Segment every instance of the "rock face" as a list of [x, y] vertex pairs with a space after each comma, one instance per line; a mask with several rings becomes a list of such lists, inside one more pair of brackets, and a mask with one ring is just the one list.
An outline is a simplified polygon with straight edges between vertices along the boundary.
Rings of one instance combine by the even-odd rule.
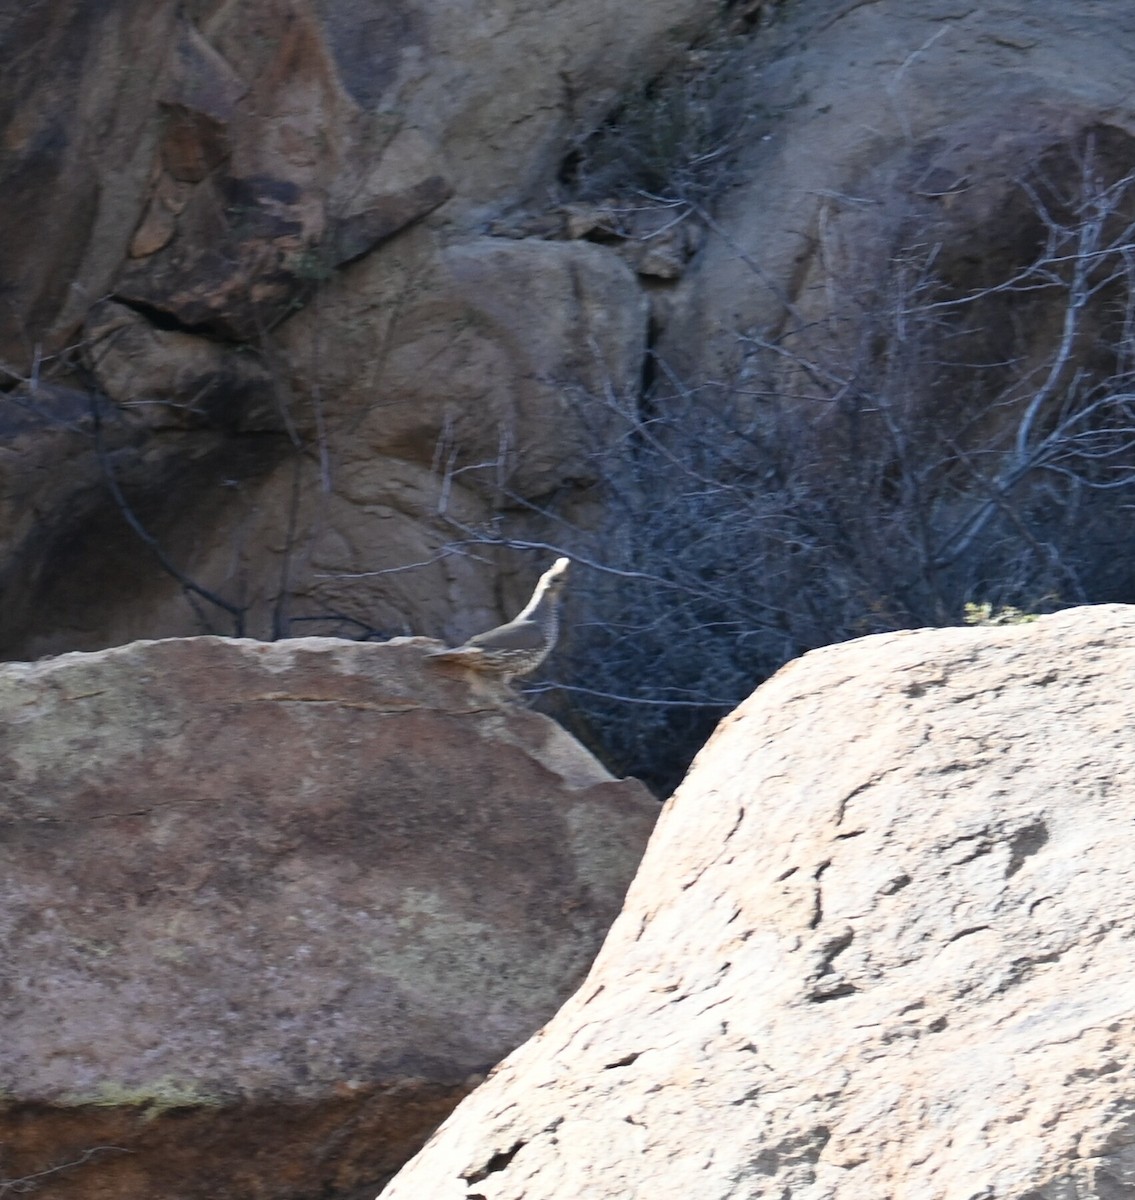
[[624, 84], [631, 60], [649, 77], [707, 21], [695, 0], [670, 0], [624, 11], [590, 0], [574, 0], [537, 13], [518, 0], [479, 13], [421, 0], [377, 4], [361, 0], [256, 0], [239, 5], [158, 3], [139, 16], [130, 4], [67, 4], [0, 17], [0, 29], [11, 52], [3, 177], [12, 197], [12, 228], [39, 228], [46, 237], [5, 239], [7, 310], [0, 331], [0, 357], [22, 361], [37, 339], [50, 348], [108, 289], [183, 322], [238, 336], [261, 331], [303, 287], [371, 249], [450, 198], [465, 222], [542, 184], [562, 154], [561, 140], [604, 111]]
[[1135, 42], [1135, 13], [1125, 10], [1106, 24], [1073, 5], [1044, 2], [1024, 8], [1014, 0], [998, 1], [964, 12], [948, 0], [934, 0], [893, 11], [883, 4], [811, 0], [788, 14], [775, 51], [761, 67], [758, 92], [768, 119], [749, 147], [751, 178], [728, 192], [716, 217], [727, 237], [710, 237], [685, 288], [674, 295], [673, 326], [662, 340], [662, 350], [710, 377], [728, 377], [740, 351], [736, 330], [768, 330], [784, 322], [786, 305], [813, 319], [849, 302], [857, 284], [873, 279], [912, 215], [927, 236], [942, 238], [940, 269], [978, 253], [997, 259], [1020, 250], [1021, 216], [1008, 199], [1029, 164], [1095, 130], [1104, 158], [1108, 139], [1117, 138], [1129, 162], [1135, 108], [1115, 90]]
[[[711, 19], [700, 0], [667, 0], [622, 11], [599, 0], [574, 0], [538, 11], [522, 0], [457, 10], [433, 0], [256, 0], [238, 5], [164, 3], [139, 16], [129, 4], [69, 4], [0, 17], [11, 110], [0, 115], [8, 228], [27, 232], [0, 244], [0, 405], [29, 411], [58, 443], [46, 382], [102, 393], [112, 406], [105, 419], [134, 429], [106, 454], [88, 430], [71, 429], [64, 457], [92, 462], [45, 485], [39, 468], [18, 454], [4, 456], [0, 489], [39, 514], [34, 538], [2, 551], [22, 555], [26, 587], [0, 628], [0, 656], [28, 658], [144, 637], [210, 632], [260, 636], [354, 632], [374, 612], [381, 632], [442, 632], [447, 611], [428, 602], [451, 583], [431, 566], [445, 545], [490, 522], [498, 504], [584, 490], [596, 472], [587, 458], [602, 434], [572, 409], [576, 393], [636, 386], [647, 341], [647, 303], [631, 269], [602, 247], [484, 238], [484, 221], [548, 186], [569, 141], [602, 117], [631, 72], [656, 73]], [[238, 611], [186, 608], [152, 551], [155, 543], [178, 569]], [[488, 576], [471, 572], [465, 605], [505, 615]], [[62, 573], [29, 557], [35, 544], [58, 553], [60, 542], [76, 549]], [[365, 575], [424, 563], [415, 576]]]
[[[1135, 55], [1135, 7], [1047, 0], [891, 5], [877, 0], [556, 0], [159, 0], [146, 6], [59, 0], [0, 14], [6, 99], [0, 118], [0, 181], [9, 235], [0, 242], [0, 502], [14, 520], [0, 524], [0, 659], [97, 649], [146, 636], [461, 635], [501, 622], [524, 591], [505, 555], [455, 562], [473, 543], [536, 546], [600, 565], [580, 590], [564, 717], [595, 736], [608, 760], [668, 791], [715, 720], [787, 660], [812, 647], [869, 632], [958, 621], [968, 600], [1036, 608], [1135, 599], [1135, 570], [1122, 548], [1135, 482], [1131, 464], [1135, 266], [1127, 249], [1135, 210], [1135, 108], [1126, 68]], [[483, 622], [452, 628], [453, 594]]]
[[496, 1070], [383, 1193], [383, 1200], [543, 1200], [749, 1197], [1058, 1200], [1126, 1195], [1133, 1161], [1135, 995], [1129, 985], [1127, 933], [1135, 919], [1135, 754], [1129, 733], [1135, 717], [1135, 608], [1108, 606], [1073, 610], [1026, 625], [888, 634], [820, 650], [784, 669], [723, 723], [664, 812], [624, 907], [587, 981], [550, 1024]]
[[89, 1200], [352, 1197], [373, 1193], [482, 1074], [556, 1010], [585, 972], [637, 865], [658, 807], [638, 784], [615, 781], [555, 724], [425, 665], [420, 642], [378, 646], [319, 639], [263, 644], [206, 638], [145, 643], [0, 669], [0, 936], [6, 949], [0, 967], [0, 1189]]

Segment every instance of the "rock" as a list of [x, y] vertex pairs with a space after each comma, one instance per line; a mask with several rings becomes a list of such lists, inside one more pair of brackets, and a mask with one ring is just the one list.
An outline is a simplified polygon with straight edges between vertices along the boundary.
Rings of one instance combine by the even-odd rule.
[[620, 257], [639, 275], [670, 281], [681, 278], [689, 261], [703, 243], [703, 232], [697, 225], [689, 208], [681, 204], [668, 205], [651, 203], [620, 204], [614, 200], [598, 204], [574, 204], [563, 206], [559, 234], [569, 239], [586, 239], [616, 247]]
[[[836, 5], [814, 1], [787, 7], [755, 49], [753, 109], [757, 114], [740, 155], [743, 165], [714, 208], [716, 229], [675, 304], [659, 351], [692, 380], [728, 378], [739, 360], [738, 331], [780, 329], [788, 303], [799, 323], [839, 321], [861, 284], [884, 269], [905, 220], [914, 219], [917, 238], [941, 243], [935, 269], [961, 258], [1002, 257], [1021, 234], [1021, 213], [1008, 202], [1027, 168], [1092, 131], [1125, 135], [1119, 170], [1128, 170], [1135, 127], [1135, 103], [1122, 86], [1123, 66], [1135, 46], [1135, 12], [1127, 11], [1105, 26], [1074, 6], [1046, 1], [1023, 11], [1014, 4], [996, 4], [964, 14], [947, 0], [934, 0], [893, 13], [871, 3]], [[950, 185], [966, 178], [972, 203], [940, 225], [933, 207], [912, 203], [935, 173]]]
[[847, 1200], [886, 1196], [1051, 1200], [1121, 1195], [1129, 1181], [1135, 998], [1126, 986], [1127, 932], [1135, 921], [1135, 754], [1129, 732], [1135, 720], [1135, 607], [1073, 609], [1026, 625], [884, 634], [816, 651], [785, 668], [724, 721], [663, 813], [622, 912], [585, 983], [554, 1019], [496, 1070], [382, 1194], [384, 1200], [526, 1200], [785, 1196]]
[[[488, 502], [458, 484], [449, 487], [430, 467], [383, 456], [330, 461], [331, 491], [324, 488], [323, 466], [276, 437], [234, 438], [223, 432], [163, 430], [159, 443], [141, 451], [108, 419], [104, 438], [113, 451], [101, 462], [91, 452], [91, 435], [61, 431], [32, 455], [13, 455], [0, 496], [23, 539], [11, 563], [10, 602], [0, 609], [0, 656], [34, 658], [74, 649], [95, 650], [145, 637], [157, 620], [174, 637], [205, 632], [270, 640], [306, 634], [379, 639], [431, 630], [452, 643], [508, 619], [528, 596], [535, 576], [515, 553], [481, 546], [464, 552], [455, 546], [456, 530], [482, 528], [492, 514]], [[165, 559], [137, 557], [147, 546], [110, 489], [111, 480]], [[175, 571], [224, 603], [224, 607], [185, 592]], [[41, 465], [65, 460], [77, 456], [74, 471], [62, 475]], [[65, 508], [71, 523], [60, 529], [51, 515]]]
[[[597, 0], [573, 0], [538, 13], [522, 0], [457, 20], [435, 0], [360, 5], [356, 0], [256, 0], [208, 9], [163, 3], [140, 14], [118, 0], [95, 7], [67, 0], [2, 18], [13, 111], [4, 117], [1, 171], [9, 227], [36, 233], [0, 242], [0, 384], [41, 381], [105, 389], [133, 433], [110, 459], [127, 488], [133, 522], [106, 490], [107, 463], [95, 458], [51, 487], [48, 507], [35, 472], [11, 471], [13, 511], [37, 514], [38, 537], [5, 549], [23, 594], [7, 598], [1, 652], [13, 657], [101, 646], [140, 636], [235, 631], [229, 613], [191, 607], [163, 560], [247, 615], [246, 632], [287, 634], [287, 613], [336, 619], [316, 596], [333, 591], [345, 620], [399, 631], [443, 632], [435, 588], [438, 556], [469, 528], [489, 528], [507, 489], [526, 505], [555, 495], [564, 520], [576, 520], [604, 429], [580, 417], [575, 400], [584, 391], [637, 388], [646, 347], [646, 308], [635, 277], [606, 249], [523, 246], [502, 254], [480, 233], [490, 219], [548, 190], [568, 141], [601, 117], [633, 72], [657, 73], [713, 16], [699, 0], [663, 0], [622, 13]], [[469, 601], [494, 624], [505, 615], [488, 573], [472, 583]], [[297, 508], [312, 521], [295, 529]]]
[[[571, 0], [551, 6], [534, 7], [526, 0], [512, 0], [486, 9], [467, 9], [457, 21], [450, 7], [432, 0], [401, 0], [397, 5], [399, 73], [388, 82], [383, 100], [405, 110], [414, 124], [440, 148], [456, 190], [446, 214], [465, 229], [498, 215], [502, 207], [546, 193], [574, 139], [602, 122], [632, 79], [653, 79], [714, 23], [717, 13], [700, 0], [655, 0], [651, 4], [613, 5], [600, 0]], [[326, 21], [344, 42], [359, 43], [358, 21], [350, 0], [338, 0]], [[357, 50], [344, 74], [351, 89], [381, 87]]]
[[643, 208], [631, 214], [628, 220], [628, 237], [621, 250], [622, 257], [639, 275], [669, 281], [679, 279], [684, 273], [689, 262], [701, 247], [704, 239], [703, 232], [694, 217], [680, 206]]
[[[480, 238], [440, 249], [425, 233], [399, 240], [396, 253], [373, 256], [327, 287], [319, 305], [300, 313], [279, 331], [291, 392], [302, 396], [318, 376], [320, 389], [336, 399], [329, 433], [350, 460], [386, 455], [454, 472], [462, 487], [496, 498], [502, 488], [527, 498], [541, 497], [570, 481], [578, 483], [596, 479], [596, 454], [616, 420], [613, 411], [597, 422], [598, 405], [580, 403], [586, 396], [625, 396], [637, 385], [647, 344], [647, 305], [633, 274], [610, 250], [590, 244]], [[333, 329], [337, 354], [327, 355], [328, 331]]]
[[[158, 98], [167, 111], [154, 195], [114, 287], [125, 301], [154, 309], [185, 326], [202, 327], [236, 340], [253, 339], [287, 316], [342, 263], [359, 256], [444, 202], [452, 192], [437, 158], [421, 135], [390, 115], [366, 112], [346, 93], [319, 21], [300, 6], [283, 21], [270, 53], [246, 40], [268, 6], [244, 8], [230, 21], [222, 20], [214, 33], [240, 70], [189, 24], [174, 47], [172, 79]], [[173, 220], [167, 192], [186, 182], [194, 186], [177, 194]]]
[[237, 355], [214, 340], [177, 330], [160, 329], [132, 308], [106, 300], [93, 308], [87, 322], [87, 358], [103, 391], [137, 422], [155, 429], [219, 428], [242, 433], [284, 432], [286, 424], [269, 368], [253, 351]]
[[145, 643], [0, 668], [0, 930], [6, 950], [0, 973], [2, 1186], [16, 1190], [52, 1171], [52, 1200], [147, 1200], [175, 1189], [178, 1197], [356, 1197], [378, 1187], [484, 1071], [552, 1014], [582, 976], [619, 905], [658, 809], [638, 784], [615, 781], [556, 724], [518, 707], [487, 702], [424, 662], [422, 640], [380, 646], [317, 638], [271, 644], [204, 638]]
[[169, 574], [158, 583], [164, 593], [156, 599], [152, 573], [137, 559], [141, 538], [130, 525], [120, 501], [125, 500], [177, 557], [183, 549], [168, 519], [171, 512], [181, 515], [182, 491], [194, 477], [205, 477], [200, 513], [209, 511], [209, 492], [219, 494], [217, 476], [242, 485], [267, 469], [265, 439], [235, 439], [213, 432], [198, 432], [190, 449], [164, 439], [147, 443], [145, 427], [127, 421], [119, 410], [88, 393], [33, 379], [26, 385], [0, 394], [0, 527], [4, 529], [5, 552], [0, 561], [0, 584], [5, 600], [0, 609], [0, 657], [18, 657], [37, 639], [29, 631], [42, 630], [44, 640], [32, 652], [69, 649], [84, 642], [100, 646], [110, 627], [122, 628], [156, 603], [165, 606], [180, 587]]
[[176, 5], [155, 3], [142, 12], [123, 0], [112, 0], [93, 9], [81, 0], [62, 0], [49, 10], [29, 7], [2, 19], [6, 56], [6, 94], [13, 99], [3, 117], [4, 149], [0, 178], [6, 200], [6, 225], [23, 235], [0, 238], [0, 276], [5, 282], [4, 306], [0, 313], [0, 356], [24, 371], [39, 345], [50, 353], [69, 343], [92, 302], [108, 293], [111, 279], [126, 251], [148, 187], [158, 142], [154, 84], [177, 26]]
[[512, 0], [458, 21], [437, 0], [411, 0], [361, 5], [355, 0], [255, 0], [198, 13], [167, 1], [141, 13], [119, 0], [92, 8], [78, 0], [62, 0], [49, 10], [32, 9], [0, 19], [7, 47], [12, 112], [6, 115], [1, 173], [10, 227], [38, 231], [35, 238], [7, 238], [0, 250], [6, 304], [0, 317], [0, 357], [23, 367], [38, 343], [53, 351], [71, 340], [91, 304], [113, 292], [186, 323], [238, 338], [257, 337], [336, 268], [447, 201], [464, 231], [546, 183], [563, 153], [564, 140], [601, 115], [633, 70], [652, 76], [713, 18], [699, 0], [666, 0], [618, 12], [599, 0], [574, 0], [537, 13], [523, 0]]

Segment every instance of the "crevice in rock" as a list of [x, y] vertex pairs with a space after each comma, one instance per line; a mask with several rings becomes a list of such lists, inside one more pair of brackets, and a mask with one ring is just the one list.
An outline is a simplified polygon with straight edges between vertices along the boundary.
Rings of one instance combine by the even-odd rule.
[[837, 826], [843, 823], [847, 808], [851, 801], [871, 788], [877, 781], [874, 777], [866, 782], [855, 788], [842, 798], [839, 803], [835, 818], [835, 823]]
[[845, 926], [822, 941], [816, 953], [817, 961], [815, 968], [811, 973], [807, 997], [812, 1003], [821, 1003], [855, 993], [859, 989], [833, 968], [833, 962], [854, 941], [854, 930], [849, 926]]
[[904, 872], [885, 883], [879, 890], [880, 894], [889, 896], [897, 893], [910, 884], [912, 880], [910, 876]]
[[1041, 850], [1049, 840], [1049, 834], [1045, 822], [1039, 819], [1014, 833], [1009, 839], [1010, 851], [1010, 861], [1006, 871], [1006, 878], [1011, 877], [1019, 871], [1027, 859]]
[[733, 838], [740, 828], [744, 820], [746, 812], [744, 805], [738, 807], [737, 815], [733, 825], [726, 835], [726, 842]]
[[1061, 956], [1059, 952], [1054, 951], [1034, 956], [1028, 956], [1016, 959], [1010, 965], [1007, 977], [998, 991], [1005, 992], [1011, 987], [1017, 986], [1033, 974], [1036, 967], [1059, 961]]
[[957, 846], [969, 841], [976, 843], [972, 851], [952, 865], [956, 867], [965, 865], [992, 852], [994, 845], [989, 829], [984, 829], [979, 832], [962, 836], [954, 840], [950, 845]]
[[466, 1174], [462, 1174], [461, 1178], [468, 1184], [476, 1184], [495, 1174], [504, 1170], [527, 1143], [525, 1140], [519, 1140], [513, 1144], [509, 1150], [493, 1154], [483, 1167]]
[[808, 998], [814, 1003], [818, 1004], [845, 997], [856, 993], [858, 989], [848, 981], [833, 983], [828, 989], [818, 985]]
[[988, 925], [977, 925], [979, 926], [968, 927], [955, 933], [947, 939], [947, 944], [955, 942], [963, 938], [986, 930], [990, 928]]
[[157, 330], [168, 332], [181, 332], [222, 344], [237, 344], [232, 339], [221, 336], [204, 324], [192, 324], [184, 322], [166, 310], [131, 297], [113, 293], [109, 299], [138, 314]]
[[634, 1063], [639, 1056], [639, 1052], [631, 1052], [610, 1063], [604, 1064], [604, 1070], [610, 1070], [628, 1066]]
[[820, 884], [823, 874], [831, 864], [831, 860], [824, 860], [817, 868], [812, 877], [817, 885], [814, 892], [814, 901], [813, 912], [809, 922], [809, 927], [814, 929], [819, 926], [823, 918], [822, 891]]
[[657, 376], [657, 364], [654, 348], [657, 342], [659, 332], [655, 318], [652, 313], [648, 318], [645, 339], [639, 389], [639, 407], [641, 411], [645, 398], [649, 396], [656, 382]]

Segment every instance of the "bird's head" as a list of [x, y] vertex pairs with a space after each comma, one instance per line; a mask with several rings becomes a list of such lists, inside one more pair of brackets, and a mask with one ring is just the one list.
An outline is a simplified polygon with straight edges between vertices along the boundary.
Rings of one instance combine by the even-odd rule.
[[537, 589], [543, 592], [550, 592], [555, 595], [559, 594], [566, 584], [571, 561], [568, 557], [560, 557], [555, 562], [544, 574], [539, 581]]

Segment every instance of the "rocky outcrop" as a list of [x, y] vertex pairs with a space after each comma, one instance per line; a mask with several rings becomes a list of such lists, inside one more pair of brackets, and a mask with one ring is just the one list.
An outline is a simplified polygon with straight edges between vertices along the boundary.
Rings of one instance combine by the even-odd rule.
[[616, 781], [554, 723], [424, 662], [425, 640], [380, 646], [320, 639], [262, 643], [206, 638], [139, 643], [93, 655], [78, 654], [0, 669], [0, 933], [1, 938], [0, 1189], [87, 1200], [149, 1198], [175, 1190], [178, 1197], [354, 1197], [374, 1191], [489, 1067], [551, 1015], [580, 979], [620, 905], [658, 809], [639, 784]]
[[[1117, 552], [1132, 495], [1129, 314], [1135, 281], [1124, 233], [1135, 214], [1135, 120], [1126, 67], [1135, 51], [1135, 16], [1118, 10], [1105, 21], [1058, 0], [892, 6], [874, 0], [566, 1], [454, 7], [439, 0], [270, 0], [84, 4], [63, 0], [2, 16], [6, 94], [0, 174], [11, 236], [0, 241], [0, 426], [17, 409], [24, 432], [0, 459], [0, 491], [19, 515], [11, 543], [0, 532], [0, 579], [18, 581], [0, 622], [0, 658], [94, 649], [138, 637], [450, 634], [451, 593], [495, 625], [524, 591], [508, 558], [468, 548], [506, 542], [587, 559], [610, 571], [580, 590], [573, 720], [607, 739], [606, 754], [668, 789], [713, 721], [791, 656], [866, 631], [959, 621], [969, 600], [1038, 608], [1135, 596], [1135, 572]], [[63, 393], [86, 415], [62, 430], [55, 415]], [[1067, 278], [1077, 261], [1098, 271], [1086, 289]]]
[[576, 0], [539, 14], [516, 2], [455, 21], [447, 8], [421, 0], [361, 7], [349, 1], [259, 0], [237, 6], [158, 4], [140, 18], [129, 4], [69, 4], [3, 17], [5, 44], [20, 51], [11, 58], [3, 176], [13, 228], [38, 229], [48, 236], [8, 239], [4, 246], [7, 309], [0, 335], [0, 358], [23, 363], [36, 341], [51, 349], [109, 289], [186, 324], [238, 336], [262, 332], [303, 290], [445, 202], [465, 223], [542, 185], [561, 157], [563, 140], [603, 112], [624, 85], [631, 60], [649, 77], [682, 47], [708, 19], [694, 0], [672, 0], [624, 12], [587, 0]]
[[[634, 385], [647, 341], [647, 304], [631, 271], [615, 257], [590, 244], [475, 238], [441, 251], [407, 238], [404, 258], [368, 260], [282, 329], [279, 340], [293, 395], [303, 395], [303, 381], [315, 378], [336, 404], [327, 416], [328, 436], [339, 454], [351, 464], [381, 455], [453, 472], [452, 485], [492, 502], [511, 495], [545, 496], [569, 478], [579, 484], [595, 480], [597, 450], [606, 444], [613, 419], [596, 420], [593, 409], [577, 401], [608, 386], [621, 395]], [[296, 419], [310, 422], [314, 415], [301, 407]]]
[[[18, 552], [69, 546], [52, 564], [22, 560], [26, 588], [0, 629], [0, 654], [16, 657], [103, 646], [134, 637], [212, 632], [270, 637], [292, 633], [441, 632], [448, 611], [431, 603], [454, 577], [437, 563], [447, 546], [492, 523], [497, 508], [586, 492], [606, 430], [581, 412], [576, 398], [605, 389], [622, 396], [637, 388], [648, 338], [646, 301], [630, 269], [600, 246], [483, 237], [483, 221], [548, 183], [568, 141], [610, 106], [632, 68], [651, 75], [674, 57], [709, 17], [695, 0], [671, 0], [621, 13], [595, 0], [576, 0], [536, 14], [519, 2], [459, 19], [427, 0], [375, 5], [260, 0], [242, 5], [159, 5], [142, 20], [126, 5], [63, 5], [4, 18], [6, 44], [20, 48], [6, 75], [13, 104], [0, 165], [11, 228], [38, 231], [0, 245], [6, 304], [0, 319], [0, 362], [9, 390], [0, 404], [48, 414], [47, 379], [105, 394], [123, 428], [110, 453], [86, 430], [73, 431], [66, 454], [90, 459], [90, 468], [45, 482], [15, 454], [4, 459], [3, 489], [40, 514], [35, 535]], [[498, 622], [507, 606], [488, 576], [456, 570], [473, 584], [463, 601]], [[177, 574], [224, 602], [186, 607]]]
[[1131, 873], [1135, 811], [1135, 762], [1128, 733], [1135, 718], [1135, 608], [1082, 608], [1021, 625], [882, 635], [820, 650], [786, 667], [722, 724], [661, 818], [623, 910], [586, 982], [557, 1016], [462, 1104], [421, 1154], [383, 1191], [383, 1200], [482, 1200], [777, 1196], [841, 1198], [994, 1196], [1008, 1200], [1119, 1196], [1130, 1186], [1134, 1000], [1127, 984], [1126, 932], [1135, 918]]
[[[1135, 134], [1135, 109], [1119, 84], [1135, 45], [1135, 14], [1126, 11], [1104, 26], [1079, 8], [1046, 3], [1024, 10], [1012, 0], [966, 9], [942, 0], [896, 9], [873, 1], [836, 3], [814, 0], [794, 7], [770, 38], [755, 86], [761, 117], [744, 151], [746, 175], [724, 192], [715, 216], [719, 235], [709, 238], [686, 287], [675, 293], [662, 351], [702, 378], [732, 378], [742, 351], [735, 332], [776, 330], [792, 319], [830, 320], [855, 307], [857, 290], [870, 284], [913, 226], [926, 242], [941, 240], [936, 268], [949, 276], [978, 256], [1011, 270], [1033, 247], [1022, 243], [1024, 214], [1011, 200], [1030, 167], [1096, 128], [1128, 145]], [[1129, 149], [1119, 153], [1122, 174], [1130, 159]]]

